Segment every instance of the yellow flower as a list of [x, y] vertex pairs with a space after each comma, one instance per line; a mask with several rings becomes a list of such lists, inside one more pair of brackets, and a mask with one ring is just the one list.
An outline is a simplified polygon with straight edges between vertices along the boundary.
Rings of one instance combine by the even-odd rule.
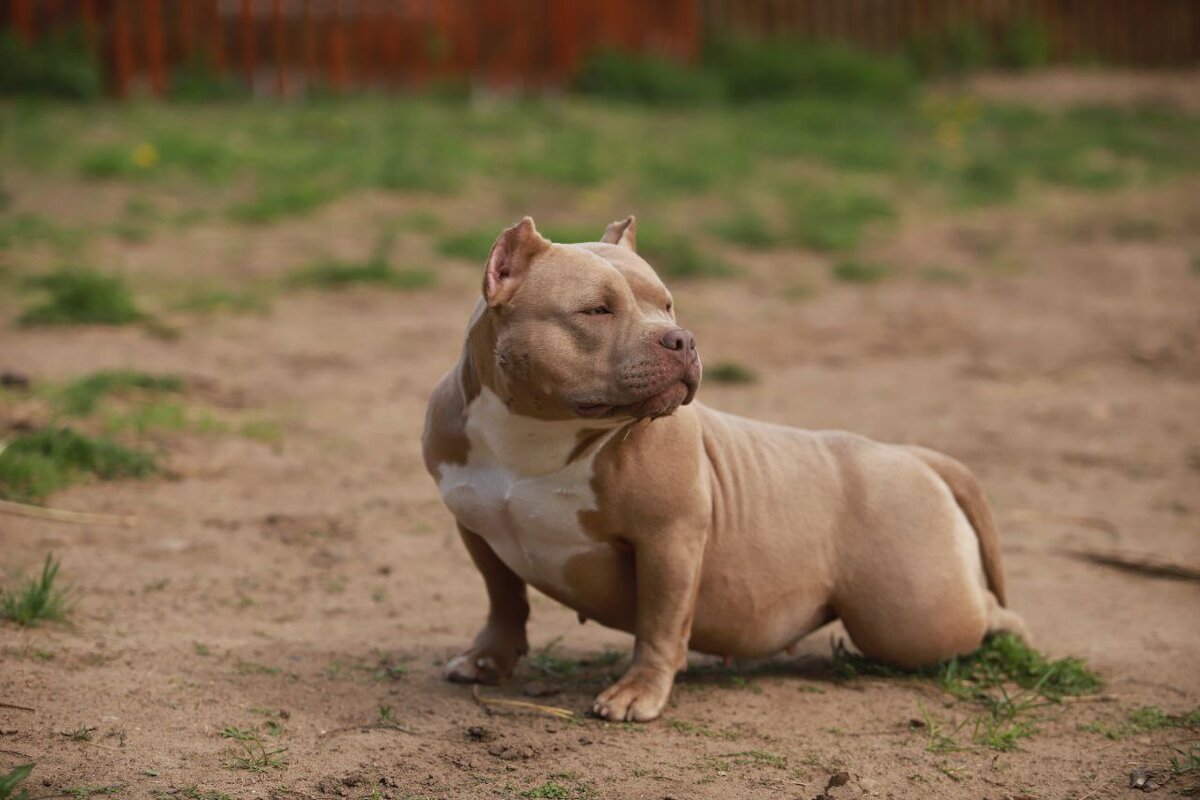
[[156, 165], [159, 160], [159, 153], [156, 147], [152, 144], [144, 142], [134, 148], [132, 155], [132, 162], [138, 167], [144, 169], [148, 169]]

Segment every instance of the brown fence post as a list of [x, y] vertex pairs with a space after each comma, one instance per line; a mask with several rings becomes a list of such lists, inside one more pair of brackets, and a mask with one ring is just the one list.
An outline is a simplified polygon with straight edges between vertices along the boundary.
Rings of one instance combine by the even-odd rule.
[[274, 55], [276, 71], [275, 89], [279, 97], [286, 97], [286, 50], [285, 33], [282, 10], [282, 0], [272, 0], [272, 28], [274, 43]]
[[161, 0], [142, 0], [142, 21], [146, 52], [146, 61], [149, 73], [151, 91], [157, 97], [161, 97], [165, 94], [167, 82], [165, 73], [163, 32]]
[[256, 48], [256, 21], [253, 14], [252, 0], [241, 0], [239, 23], [242, 52], [242, 65], [246, 81], [251, 90], [254, 90], [257, 55]]

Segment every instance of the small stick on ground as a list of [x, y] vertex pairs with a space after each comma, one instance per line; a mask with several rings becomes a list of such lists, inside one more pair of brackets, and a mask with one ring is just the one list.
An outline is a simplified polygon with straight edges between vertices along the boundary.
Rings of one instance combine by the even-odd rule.
[[574, 713], [566, 708], [544, 705], [523, 701], [482, 696], [479, 689], [479, 685], [475, 684], [472, 688], [472, 696], [478, 703], [486, 708], [493, 707], [517, 710], [530, 711], [562, 719], [568, 719], [574, 717]]
[[3, 702], [0, 702], [0, 708], [6, 708], [36, 713], [36, 709], [31, 707]]
[[1200, 581], [1200, 568], [1187, 565], [1155, 555], [1117, 550], [1100, 551], [1080, 550], [1066, 550], [1066, 554], [1076, 558], [1138, 574], [1180, 580]]
[[73, 524], [98, 525], [121, 527], [136, 527], [138, 518], [130, 515], [112, 515], [56, 509], [4, 500], [0, 500], [0, 513]]

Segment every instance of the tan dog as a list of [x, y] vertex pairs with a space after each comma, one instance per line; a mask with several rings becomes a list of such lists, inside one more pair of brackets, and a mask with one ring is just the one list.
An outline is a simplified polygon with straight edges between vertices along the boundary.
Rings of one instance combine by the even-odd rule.
[[671, 296], [650, 266], [635, 253], [635, 220], [612, 223], [599, 243], [561, 245], [544, 240], [529, 217], [500, 234], [487, 260], [482, 299], [470, 322], [461, 358], [432, 394], [423, 441], [425, 461], [486, 584], [490, 605], [486, 623], [470, 647], [446, 666], [450, 680], [492, 682], [505, 678], [527, 649], [528, 583], [587, 618], [635, 634], [633, 661], [624, 676], [597, 697], [592, 711], [608, 719], [649, 721], [660, 714], [689, 649], [729, 657], [760, 657], [785, 649], [819, 626], [838, 617], [867, 657], [913, 668], [974, 650], [989, 632], [1025, 630], [1019, 617], [1004, 607], [1004, 581], [993, 517], [975, 480], [960, 463], [930, 450], [881, 444], [844, 432], [812, 432], [743, 419], [691, 403], [702, 374], [693, 336], [676, 323]]

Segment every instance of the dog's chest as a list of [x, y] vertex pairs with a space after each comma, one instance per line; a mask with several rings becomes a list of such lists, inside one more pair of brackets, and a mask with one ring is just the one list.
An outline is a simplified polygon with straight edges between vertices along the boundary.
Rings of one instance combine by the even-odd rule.
[[596, 496], [591, 483], [594, 446], [589, 454], [571, 460], [583, 423], [542, 421], [512, 416], [494, 394], [485, 389], [469, 406], [466, 429], [471, 446], [466, 465], [442, 465], [439, 488], [445, 503], [462, 525], [485, 539], [500, 558], [527, 582], [564, 589], [565, 568], [572, 558], [602, 545], [587, 535], [580, 521], [580, 513], [596, 509]]

